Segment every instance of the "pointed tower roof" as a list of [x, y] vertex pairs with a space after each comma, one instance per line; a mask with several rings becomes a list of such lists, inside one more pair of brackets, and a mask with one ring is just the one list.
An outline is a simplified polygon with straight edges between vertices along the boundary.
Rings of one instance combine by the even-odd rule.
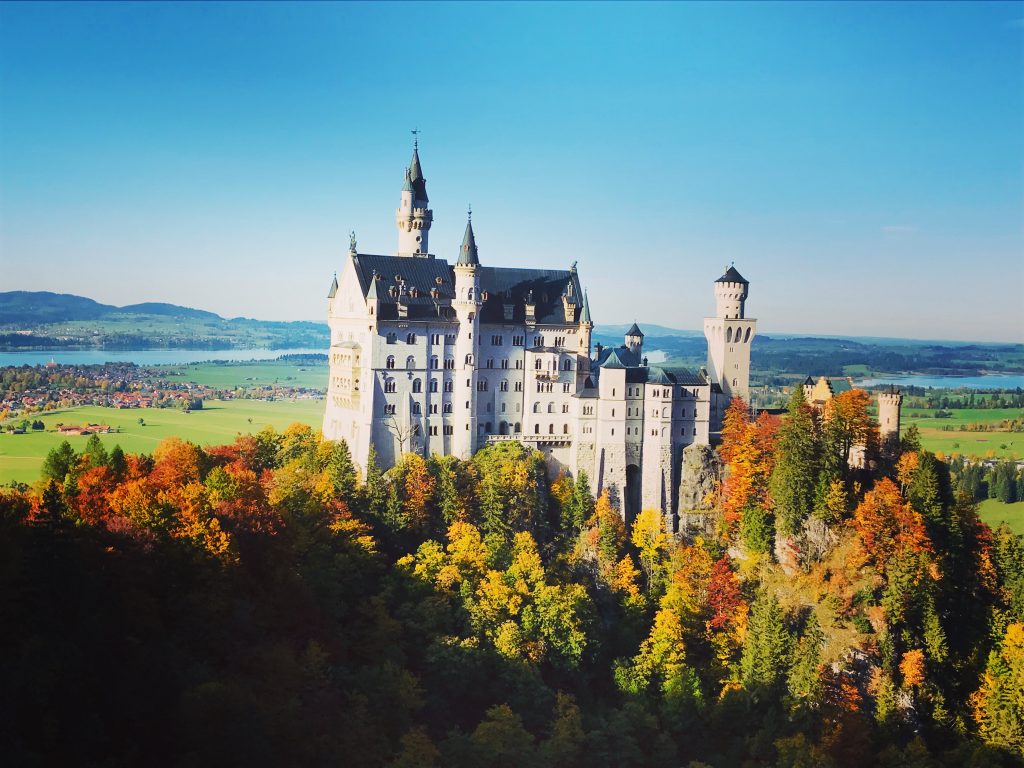
[[407, 167], [405, 175], [405, 182], [402, 188], [402, 192], [408, 192], [415, 193], [415, 189], [411, 180], [411, 174], [409, 169]]
[[731, 282], [736, 283], [749, 284], [749, 282], [736, 270], [734, 266], [730, 266], [724, 274], [714, 282]]
[[601, 365], [602, 368], [625, 368], [626, 366], [618, 353], [618, 350], [613, 349], [609, 351], [607, 356]]
[[336, 273], [335, 273], [328, 293], [327, 298], [335, 298], [338, 288], [338, 283]]
[[380, 294], [378, 274], [375, 271], [372, 276], [370, 284], [367, 290], [366, 296], [367, 300], [375, 300], [380, 301], [382, 297]]
[[414, 148], [412, 158], [407, 172], [408, 176], [408, 180], [411, 184], [414, 192], [414, 198], [420, 201], [429, 202], [425, 186], [425, 179], [423, 175], [418, 152], [418, 142], [414, 142]]
[[467, 224], [457, 264], [461, 266], [479, 266], [478, 252], [474, 232], [472, 226], [471, 218], [468, 218]]
[[625, 336], [635, 336], [644, 337], [644, 335], [635, 322], [634, 322], [630, 329], [626, 332]]
[[592, 323], [591, 314], [589, 304], [588, 295], [585, 290], [580, 322], [583, 323]]

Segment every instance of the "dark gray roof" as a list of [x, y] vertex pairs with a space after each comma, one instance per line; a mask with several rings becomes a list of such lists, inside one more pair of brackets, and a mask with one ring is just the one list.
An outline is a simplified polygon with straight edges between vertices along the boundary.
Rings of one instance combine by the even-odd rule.
[[418, 147], [414, 146], [413, 156], [408, 171], [410, 180], [412, 184], [414, 192], [414, 199], [423, 202], [429, 202], [425, 186], [425, 179], [423, 175], [418, 152]]
[[690, 369], [681, 367], [671, 367], [666, 369], [666, 372], [674, 378], [676, 383], [683, 386], [703, 386], [709, 383], [699, 372], [695, 372]]
[[627, 368], [626, 364], [620, 358], [617, 350], [613, 349], [608, 351], [608, 354], [604, 356], [603, 362], [601, 362], [600, 367], [605, 368]]
[[736, 283], [749, 284], [749, 282], [736, 270], [734, 266], [730, 266], [726, 272], [714, 282], [732, 282]]
[[334, 298], [337, 292], [338, 288], [338, 284], [336, 274], [335, 274], [332, 281], [327, 298]]
[[660, 367], [652, 366], [647, 369], [647, 383], [666, 385], [670, 385], [676, 383], [676, 379]]
[[[379, 304], [378, 317], [385, 320], [398, 318], [397, 306], [400, 299], [408, 308], [407, 318], [411, 320], [435, 319], [444, 315], [441, 307], [449, 304], [454, 295], [452, 270], [445, 261], [436, 259], [365, 254], [358, 254], [353, 257], [360, 288], [364, 296], [369, 296], [373, 275], [377, 273], [376, 291]], [[432, 289], [437, 289], [439, 295], [436, 299], [431, 296]]]
[[475, 265], [479, 266], [478, 252], [471, 220], [468, 219], [463, 241], [459, 252], [458, 265], [467, 266]]
[[[640, 366], [640, 360], [637, 355], [624, 346], [614, 348], [602, 348], [596, 361], [597, 367], [630, 367], [635, 368]], [[605, 364], [613, 355], [618, 365], [605, 366]]]
[[625, 336], [635, 336], [644, 337], [644, 335], [635, 322], [634, 322], [630, 329], [626, 332]]
[[580, 323], [592, 323], [591, 315], [589, 305], [588, 295], [586, 291], [584, 291], [583, 307], [580, 319]]
[[[582, 306], [578, 299], [582, 294], [576, 273], [569, 270], [551, 270], [481, 266], [478, 271], [483, 304], [480, 315], [481, 322], [488, 323], [514, 322], [521, 323], [525, 321], [525, 304], [528, 298], [535, 304], [535, 316], [537, 324], [578, 324]], [[512, 318], [506, 321], [504, 309], [506, 304], [512, 304]], [[568, 306], [562, 299], [562, 295], [572, 290]]]

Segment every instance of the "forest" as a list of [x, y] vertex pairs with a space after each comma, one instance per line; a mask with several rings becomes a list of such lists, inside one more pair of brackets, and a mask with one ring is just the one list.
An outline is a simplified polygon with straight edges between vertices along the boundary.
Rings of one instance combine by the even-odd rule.
[[550, 476], [542, 454], [514, 442], [487, 446], [469, 460], [411, 455], [385, 473], [371, 457], [363, 478], [344, 443], [327, 442], [304, 424], [240, 436], [231, 444], [207, 448], [169, 437], [150, 455], [127, 454], [91, 438], [81, 452], [66, 443], [50, 451], [37, 484], [0, 489], [0, 702], [6, 765], [336, 765], [402, 767], [850, 766], [1012, 766], [1024, 756], [1024, 542], [1004, 527], [993, 531], [975, 515], [976, 480], [921, 449], [911, 430], [899, 444], [880, 445], [864, 392], [842, 393], [820, 414], [804, 403], [798, 386], [784, 416], [751, 415], [742, 400], [731, 404], [718, 451], [725, 470], [704, 504], [707, 523], [701, 535], [677, 536], [659, 511], [647, 510], [624, 522], [612, 494], [595, 495], [587, 477]]

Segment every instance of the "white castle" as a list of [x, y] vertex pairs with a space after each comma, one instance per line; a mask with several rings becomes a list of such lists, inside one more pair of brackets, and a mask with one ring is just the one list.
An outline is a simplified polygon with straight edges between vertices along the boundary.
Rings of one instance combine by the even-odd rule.
[[708, 346], [708, 368], [697, 371], [649, 365], [643, 353], [644, 334], [634, 323], [618, 348], [592, 347], [592, 314], [574, 262], [568, 269], [544, 270], [482, 265], [470, 216], [455, 265], [429, 253], [428, 238], [433, 218], [418, 152], [415, 145], [396, 213], [398, 248], [396, 256], [358, 253], [354, 235], [344, 264], [328, 293], [330, 379], [323, 428], [325, 438], [347, 441], [356, 463], [365, 468], [372, 443], [382, 466], [392, 466], [403, 453], [446, 454], [467, 458], [486, 444], [516, 440], [543, 452], [550, 466], [572, 475], [585, 471], [596, 494], [608, 489], [628, 521], [642, 508], [661, 509], [668, 517], [676, 513], [682, 450], [691, 443], [709, 444], [733, 396], [748, 397], [750, 350], [757, 322], [744, 314], [749, 283], [732, 266], [713, 284], [717, 311], [703, 323]]

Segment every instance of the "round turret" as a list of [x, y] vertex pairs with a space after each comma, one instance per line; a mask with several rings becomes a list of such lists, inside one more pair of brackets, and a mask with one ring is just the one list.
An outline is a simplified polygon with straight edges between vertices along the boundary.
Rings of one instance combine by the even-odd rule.
[[744, 319], [744, 306], [748, 293], [749, 284], [735, 268], [734, 266], [730, 266], [725, 273], [715, 282], [714, 289], [716, 304], [716, 313], [718, 317], [729, 319]]

